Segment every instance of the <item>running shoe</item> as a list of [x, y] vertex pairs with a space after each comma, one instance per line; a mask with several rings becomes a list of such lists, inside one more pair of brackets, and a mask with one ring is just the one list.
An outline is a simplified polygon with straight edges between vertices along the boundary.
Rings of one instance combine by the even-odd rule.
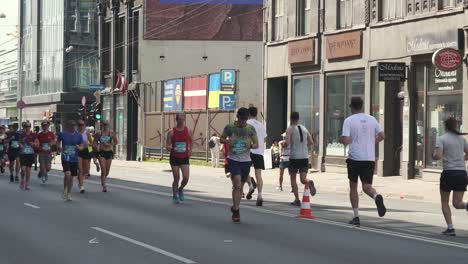
[[257, 188], [257, 184], [254, 178], [252, 177], [251, 176], [251, 180], [253, 188], [256, 189]]
[[234, 210], [233, 206], [232, 208], [231, 206], [232, 217], [232, 221], [236, 223], [240, 222], [240, 210]]
[[173, 196], [172, 200], [173, 202], [173, 204], [179, 204], [180, 202], [179, 198], [177, 196]]
[[386, 214], [386, 208], [384, 204], [383, 197], [381, 195], [377, 195], [375, 201], [377, 208], [379, 216], [382, 217]]
[[279, 186], [276, 188], [277, 190], [282, 192], [283, 190], [284, 189], [280, 186]]
[[63, 200], [66, 200], [68, 196], [67, 192], [65, 191], [64, 190], [62, 197]]
[[349, 220], [349, 224], [354, 226], [356, 227], [360, 227], [360, 221], [359, 217], [354, 217], [350, 222]]
[[34, 170], [37, 171], [38, 169], [37, 164], [35, 164], [35, 166]]
[[252, 199], [252, 195], [255, 191], [255, 186], [253, 189], [249, 190], [249, 191], [246, 197], [247, 200], [251, 200]]
[[25, 184], [24, 180], [21, 180], [20, 185], [20, 189], [23, 190], [25, 189]]
[[40, 171], [37, 176], [40, 180], [42, 177], [42, 172]]
[[73, 201], [72, 200], [71, 193], [67, 193], [66, 201], [69, 202]]
[[229, 178], [231, 177], [231, 173], [226, 173], [226, 177]]
[[300, 207], [301, 205], [301, 201], [300, 200], [296, 200], [291, 203], [290, 204], [290, 205]]
[[44, 173], [42, 178], [42, 182], [45, 184], [47, 182], [48, 178], [48, 173]]
[[14, 182], [14, 178], [13, 175], [10, 175], [10, 182], [13, 183]]
[[5, 173], [5, 169], [4, 166], [0, 166], [0, 170], [2, 174]]
[[19, 176], [15, 176], [15, 182], [19, 182]]
[[100, 167], [98, 163], [95, 163], [97, 172], [99, 173], [100, 171]]
[[107, 191], [107, 187], [105, 186], [102, 187], [102, 192], [106, 193]]
[[455, 229], [448, 229], [443, 232], [442, 233], [443, 235], [450, 236], [456, 236]]
[[309, 184], [311, 196], [315, 196], [317, 192], [316, 188], [315, 187], [314, 182], [311, 180], [309, 180]]
[[84, 194], [85, 192], [84, 186], [81, 186], [80, 189], [80, 194]]
[[30, 190], [29, 184], [26, 184], [25, 186], [25, 190], [27, 191], [31, 191]]
[[180, 189], [179, 187], [178, 193], [179, 199], [180, 201], [184, 201], [185, 199], [184, 193], [183, 189]]
[[258, 200], [257, 198], [256, 206], [261, 207], [263, 206], [263, 200], [264, 199], [260, 198]]

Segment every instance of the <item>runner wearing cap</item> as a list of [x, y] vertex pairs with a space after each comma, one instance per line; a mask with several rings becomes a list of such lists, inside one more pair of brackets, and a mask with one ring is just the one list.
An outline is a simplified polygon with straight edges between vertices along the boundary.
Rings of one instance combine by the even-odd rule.
[[109, 174], [114, 156], [113, 147], [118, 144], [118, 140], [114, 131], [110, 129], [110, 125], [108, 121], [103, 122], [103, 128], [100, 132], [96, 134], [95, 141], [95, 146], [98, 150], [98, 157], [101, 169], [101, 178], [102, 192], [107, 192], [107, 178]]
[[[190, 131], [188, 129], [185, 125], [185, 114], [181, 113], [176, 113], [176, 127], [169, 131], [167, 135], [166, 148], [170, 153], [170, 161], [173, 177], [173, 182], [172, 186], [173, 194], [173, 203], [177, 204], [185, 200], [184, 191], [183, 191], [189, 180], [190, 172], [190, 168], [189, 159], [192, 153], [193, 142]], [[182, 180], [179, 187], [180, 175], [180, 171], [182, 171]]]
[[21, 175], [21, 179], [20, 188], [23, 190], [30, 190], [30, 183], [31, 169], [35, 161], [35, 153], [34, 149], [39, 147], [39, 141], [36, 133], [31, 132], [31, 123], [27, 122], [24, 122], [22, 128], [23, 126], [23, 131], [21, 135], [20, 144], [20, 153]]
[[54, 133], [49, 130], [50, 124], [48, 121], [44, 121], [41, 123], [42, 131], [38, 135], [39, 142], [40, 144], [39, 153], [40, 171], [38, 176], [44, 184], [48, 179], [48, 173], [51, 169], [52, 155], [52, 146], [56, 146], [56, 138]]
[[241, 199], [243, 186], [249, 176], [252, 163], [250, 155], [251, 149], [258, 149], [258, 140], [255, 128], [247, 123], [249, 116], [249, 110], [245, 108], [240, 108], [237, 113], [237, 121], [226, 126], [221, 137], [221, 144], [229, 144], [229, 149], [228, 160], [232, 184], [233, 185], [232, 194], [233, 204], [231, 208], [233, 222], [240, 222], [240, 208], [239, 208]]
[[384, 204], [383, 197], [376, 192], [372, 185], [374, 172], [375, 160], [375, 152], [376, 144], [384, 140], [384, 133], [376, 119], [374, 117], [363, 112], [363, 100], [359, 97], [352, 97], [350, 106], [352, 115], [344, 120], [342, 134], [342, 141], [344, 145], [349, 146], [347, 165], [350, 190], [350, 198], [353, 211], [355, 217], [348, 223], [355, 226], [360, 226], [359, 211], [358, 179], [361, 180], [363, 191], [375, 201], [379, 216], [382, 217], [386, 214], [386, 208]]
[[[10, 177], [10, 182], [19, 182], [20, 162], [19, 158], [20, 150], [20, 134], [18, 131], [18, 123], [13, 123], [12, 128], [7, 134], [8, 149], [7, 149], [9, 161]], [[13, 177], [13, 176], [15, 172], [15, 177]]]

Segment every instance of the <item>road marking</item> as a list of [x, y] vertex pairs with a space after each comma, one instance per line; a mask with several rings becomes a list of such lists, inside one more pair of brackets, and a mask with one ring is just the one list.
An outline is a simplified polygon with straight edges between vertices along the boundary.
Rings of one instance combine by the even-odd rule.
[[32, 204], [28, 203], [24, 203], [24, 205], [35, 209], [40, 209], [40, 207], [38, 206], [36, 206]]
[[234, 241], [230, 240], [224, 240], [225, 243], [232, 243]]
[[[401, 238], [440, 245], [448, 246], [453, 247], [464, 249], [468, 249], [468, 244], [454, 242], [438, 239], [415, 235], [408, 234], [380, 229], [367, 227], [354, 228], [353, 226], [343, 223], [330, 220], [320, 219], [316, 219], [312, 220], [299, 218], [299, 220], [314, 222], [341, 227], [343, 228], [359, 230], [377, 234]], [[173, 197], [169, 193], [133, 187], [126, 186], [117, 184], [108, 184], [108, 186], [128, 190], [168, 197]], [[296, 217], [296, 215], [288, 213], [270, 210], [268, 209], [260, 208], [248, 205], [243, 205], [243, 209], [244, 208], [258, 212], [266, 213], [268, 214], [286, 217]], [[194, 201], [225, 206], [231, 206], [230, 203], [194, 197], [186, 197], [186, 200], [190, 200]], [[93, 184], [100, 185], [100, 183], [93, 181], [87, 181]]]
[[98, 244], [99, 242], [96, 237], [90, 240], [89, 241], [90, 244]]
[[125, 236], [120, 235], [104, 229], [97, 227], [91, 227], [91, 229], [125, 241], [130, 243], [147, 249], [160, 254], [171, 258], [187, 264], [195, 264], [196, 262], [178, 255], [172, 253], [164, 250], [144, 243]]

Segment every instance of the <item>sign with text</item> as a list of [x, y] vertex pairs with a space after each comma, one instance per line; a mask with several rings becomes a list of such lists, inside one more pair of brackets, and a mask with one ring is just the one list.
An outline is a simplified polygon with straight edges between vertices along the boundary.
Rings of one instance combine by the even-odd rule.
[[378, 63], [378, 77], [379, 81], [405, 81], [406, 77], [406, 64], [404, 63], [393, 63], [381, 62], [383, 63]]
[[92, 92], [101, 91], [105, 89], [104, 85], [102, 84], [93, 84], [89, 85], [89, 91]]
[[235, 110], [235, 95], [231, 94], [232, 95], [226, 94], [221, 94], [219, 98], [219, 109], [222, 110]]
[[328, 36], [326, 38], [326, 51], [327, 59], [334, 59], [354, 57], [361, 56], [361, 31], [357, 31], [355, 32], [345, 33], [336, 35]]
[[183, 86], [183, 80], [181, 79], [177, 79], [173, 80], [169, 80], [164, 82], [163, 91], [163, 97], [164, 105], [163, 110], [166, 111], [180, 111], [182, 110], [182, 106], [183, 96], [182, 98], [183, 89], [182, 84]]
[[458, 32], [455, 28], [454, 30], [416, 35], [406, 37], [406, 51], [408, 55], [412, 55], [421, 54], [431, 53], [439, 49], [446, 48], [452, 48], [457, 49], [459, 48], [458, 39]]
[[236, 87], [236, 71], [234, 70], [221, 70], [221, 91], [235, 91]]
[[288, 60], [289, 64], [301, 63], [312, 62], [314, 61], [315, 49], [315, 42], [313, 38], [309, 39], [289, 42], [288, 45]]

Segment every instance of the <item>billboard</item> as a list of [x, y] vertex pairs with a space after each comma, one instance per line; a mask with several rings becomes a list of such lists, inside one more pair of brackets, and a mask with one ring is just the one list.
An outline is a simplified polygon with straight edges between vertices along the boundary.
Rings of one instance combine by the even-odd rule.
[[[209, 82], [208, 86], [209, 94], [208, 107], [211, 109], [216, 109], [229, 110], [230, 107], [225, 105], [230, 105], [227, 103], [227, 99], [233, 99], [234, 101], [234, 91], [222, 91], [221, 88], [221, 74], [219, 73], [214, 73], [216, 74], [211, 74], [209, 77]], [[228, 95], [228, 97], [224, 96]]]
[[263, 19], [263, 0], [146, 0], [146, 15], [144, 39], [156, 40], [225, 40], [262, 41]]
[[172, 80], [164, 81], [163, 92], [163, 100], [164, 102], [163, 111], [181, 111], [182, 109], [182, 103], [183, 99], [182, 95], [183, 91], [183, 80], [181, 79], [176, 79]]
[[185, 78], [184, 87], [184, 110], [205, 110], [207, 105], [207, 83], [208, 79], [207, 76], [201, 76], [197, 77], [193, 77]]

